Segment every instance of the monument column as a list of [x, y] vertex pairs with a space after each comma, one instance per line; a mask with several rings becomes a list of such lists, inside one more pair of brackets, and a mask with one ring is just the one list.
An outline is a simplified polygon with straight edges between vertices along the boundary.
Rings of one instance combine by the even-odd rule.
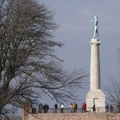
[[90, 89], [100, 89], [101, 88], [100, 85], [100, 60], [99, 56], [100, 58], [99, 53], [99, 49], [100, 41], [96, 39], [91, 39], [90, 46], [91, 44], [91, 56], [90, 71]]
[[98, 30], [98, 20], [97, 16], [94, 16], [94, 20], [93, 18], [92, 22], [94, 30], [93, 38], [92, 38], [90, 42], [91, 48], [91, 53], [90, 68], [90, 89], [87, 94], [86, 97], [87, 110], [92, 111], [92, 108], [94, 104], [96, 107], [96, 112], [105, 112], [105, 96], [102, 90], [101, 91], [100, 75], [100, 62], [99, 47], [101, 42], [99, 41]]

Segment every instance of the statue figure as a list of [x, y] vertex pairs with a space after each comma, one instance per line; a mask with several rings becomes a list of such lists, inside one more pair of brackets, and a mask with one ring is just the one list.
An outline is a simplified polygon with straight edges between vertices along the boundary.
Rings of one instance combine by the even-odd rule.
[[99, 17], [95, 16], [94, 17], [91, 21], [93, 26], [93, 30], [94, 34], [93, 35], [93, 39], [98, 39], [99, 38], [98, 31], [98, 18]]

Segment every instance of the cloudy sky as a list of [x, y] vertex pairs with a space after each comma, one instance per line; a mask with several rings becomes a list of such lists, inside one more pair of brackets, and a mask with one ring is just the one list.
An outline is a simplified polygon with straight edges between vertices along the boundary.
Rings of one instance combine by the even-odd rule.
[[[120, 7], [120, 0], [38, 0], [44, 2], [49, 8], [54, 10], [56, 14], [55, 15], [55, 21], [60, 25], [58, 30], [54, 33], [54, 37], [53, 39], [63, 42], [65, 44], [62, 49], [57, 49], [57, 53], [60, 58], [64, 60], [64, 66], [68, 69], [79, 69], [83, 68], [87, 73], [89, 73], [90, 65], [90, 45], [89, 43], [93, 35], [93, 29], [91, 24], [91, 20], [95, 14], [96, 16], [97, 14], [99, 21], [99, 38], [101, 42], [100, 49], [101, 72], [101, 76], [102, 88], [105, 92], [105, 87], [109, 85], [109, 81], [107, 77], [112, 75], [116, 77], [119, 68], [118, 63], [118, 54], [117, 49], [120, 48], [120, 13], [119, 15]], [[85, 97], [86, 92], [82, 92], [84, 93], [83, 97]], [[87, 79], [89, 80], [89, 76]]]

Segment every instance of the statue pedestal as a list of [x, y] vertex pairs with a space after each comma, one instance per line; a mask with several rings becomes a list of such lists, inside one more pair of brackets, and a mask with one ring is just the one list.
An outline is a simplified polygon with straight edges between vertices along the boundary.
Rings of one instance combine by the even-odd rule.
[[100, 89], [94, 89], [92, 90], [91, 90], [87, 93], [86, 98], [87, 110], [92, 112], [92, 108], [95, 103], [96, 108], [96, 112], [105, 112], [105, 96], [102, 90]]
[[100, 58], [99, 47], [101, 43], [99, 40], [100, 39], [91, 39], [90, 43], [91, 47], [91, 54], [90, 69], [90, 89], [86, 96], [87, 111], [88, 110], [92, 112], [92, 108], [94, 104], [96, 108], [96, 112], [105, 112], [105, 95], [101, 89], [100, 71]]

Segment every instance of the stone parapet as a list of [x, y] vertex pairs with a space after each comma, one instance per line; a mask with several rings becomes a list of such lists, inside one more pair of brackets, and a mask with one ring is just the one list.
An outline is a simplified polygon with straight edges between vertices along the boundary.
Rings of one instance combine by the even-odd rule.
[[49, 113], [45, 114], [36, 114], [30, 115], [28, 120], [120, 120], [120, 113]]

